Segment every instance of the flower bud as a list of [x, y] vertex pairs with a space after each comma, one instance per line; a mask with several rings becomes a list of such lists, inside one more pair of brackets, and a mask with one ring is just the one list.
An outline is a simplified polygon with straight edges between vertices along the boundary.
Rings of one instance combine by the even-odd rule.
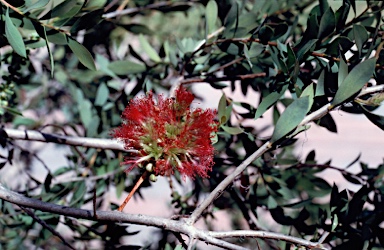
[[149, 180], [153, 182], [156, 182], [157, 180], [157, 176], [153, 174], [152, 174], [149, 176]]
[[153, 170], [153, 164], [152, 163], [148, 163], [146, 166], [146, 170], [149, 172], [152, 172]]

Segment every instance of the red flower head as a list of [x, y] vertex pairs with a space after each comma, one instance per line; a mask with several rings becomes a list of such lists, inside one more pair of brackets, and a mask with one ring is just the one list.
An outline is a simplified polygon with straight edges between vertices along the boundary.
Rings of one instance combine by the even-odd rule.
[[113, 136], [123, 141], [126, 149], [135, 149], [139, 151], [138, 156], [134, 157], [127, 157], [123, 163], [129, 165], [126, 171], [130, 171], [134, 167], [138, 165], [149, 165], [153, 164], [155, 173], [159, 175], [172, 175], [176, 169], [184, 176], [188, 176], [193, 178], [197, 175], [204, 177], [208, 177], [207, 172], [211, 170], [213, 163], [213, 158], [214, 150], [211, 141], [214, 132], [216, 132], [218, 123], [213, 120], [216, 115], [216, 111], [210, 109], [204, 110], [198, 108], [191, 110], [190, 106], [194, 98], [193, 94], [189, 92], [184, 88], [180, 88], [176, 91], [175, 98], [164, 98], [161, 94], [155, 102], [152, 92], [142, 98], [136, 98], [130, 101], [123, 113], [123, 124], [113, 131]]

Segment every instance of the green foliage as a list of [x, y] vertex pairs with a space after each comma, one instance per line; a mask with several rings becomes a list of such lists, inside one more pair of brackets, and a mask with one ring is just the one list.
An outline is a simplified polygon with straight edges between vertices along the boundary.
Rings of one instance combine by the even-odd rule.
[[[111, 130], [121, 124], [121, 115], [129, 100], [148, 91], [166, 94], [177, 81], [188, 87], [208, 83], [214, 93], [225, 90], [216, 106], [218, 111], [219, 131], [214, 139], [217, 152], [210, 179], [195, 178], [190, 192], [179, 191], [171, 186], [169, 203], [174, 219], [190, 215], [205, 196], [265, 142], [271, 142], [269, 150], [251, 164], [213, 204], [214, 209], [229, 212], [233, 225], [242, 229], [268, 228], [298, 237], [318, 241], [325, 231], [330, 234], [322, 240], [324, 246], [337, 249], [378, 249], [384, 246], [383, 210], [384, 206], [383, 164], [376, 167], [360, 163], [360, 173], [353, 173], [317, 158], [314, 150], [302, 161], [293, 152], [297, 134], [310, 126], [299, 126], [304, 119], [327, 105], [330, 113], [337, 105], [342, 111], [364, 115], [369, 121], [384, 131], [384, 117], [373, 113], [383, 99], [382, 93], [359, 94], [362, 89], [376, 85], [382, 92], [384, 83], [383, 16], [383, 1], [314, 1], [308, 0], [234, 1], [129, 1], [123, 13], [116, 10], [124, 1], [33, 0], [15, 1], [1, 1], [0, 6], [0, 73], [0, 117], [2, 127], [39, 130], [81, 137], [109, 138]], [[37, 154], [39, 149], [26, 147], [0, 130], [0, 174], [4, 175], [20, 164], [20, 178], [1, 180], [21, 194], [52, 203], [71, 206], [114, 210], [119, 206], [108, 197], [121, 197], [131, 190], [141, 174], [138, 168], [125, 174], [119, 163], [127, 153], [117, 151], [68, 146], [62, 167], [52, 170]], [[33, 218], [21, 208], [0, 199], [0, 249], [51, 248], [53, 238], [57, 249], [65, 248], [67, 243], [80, 249], [92, 248], [96, 242], [105, 249], [125, 248], [134, 249], [181, 249], [182, 238], [163, 230], [140, 245], [132, 245], [138, 232], [121, 223], [87, 222], [35, 210]], [[290, 249], [289, 245], [281, 241], [247, 239], [235, 243], [254, 249]], [[341, 190], [319, 174], [328, 169], [340, 172], [348, 183], [356, 185], [358, 191]], [[329, 113], [314, 118], [312, 126], [321, 126], [332, 132], [337, 132], [337, 126]], [[249, 104], [231, 97], [227, 93], [236, 91], [239, 85], [242, 95], [257, 94], [258, 99]], [[145, 180], [135, 197], [145, 199], [146, 188], [157, 184]], [[265, 128], [258, 126], [259, 119], [270, 114], [274, 117], [269, 126]], [[216, 215], [209, 209], [202, 214], [207, 227], [211, 229], [210, 220]], [[37, 161], [45, 167], [45, 172], [34, 173], [31, 163]], [[66, 242], [58, 238], [49, 228], [63, 234]], [[171, 180], [185, 185], [179, 175]], [[264, 137], [266, 128], [272, 128], [270, 137]], [[265, 215], [272, 217], [274, 222], [262, 221]]]

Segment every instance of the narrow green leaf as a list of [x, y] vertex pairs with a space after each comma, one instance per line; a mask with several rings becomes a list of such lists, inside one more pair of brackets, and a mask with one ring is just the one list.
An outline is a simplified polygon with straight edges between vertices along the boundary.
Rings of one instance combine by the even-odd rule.
[[233, 107], [232, 103], [233, 104], [232, 102], [231, 104], [226, 107], [225, 112], [226, 121], [224, 122], [227, 122], [230, 118], [232, 113]]
[[45, 41], [47, 49], [49, 55], [51, 70], [51, 76], [53, 79], [54, 73], [54, 61], [53, 56], [51, 50], [49, 46], [49, 42], [47, 37], [46, 30], [45, 26], [42, 26], [44, 31], [44, 37], [43, 37]]
[[253, 66], [253, 65], [250, 59], [249, 51], [247, 46], [245, 45], [243, 50], [244, 52], [244, 56], [245, 56], [248, 63], [251, 69]]
[[53, 9], [41, 18], [42, 20], [49, 19], [56, 17], [56, 18], [63, 19], [75, 16], [81, 9], [82, 5], [82, 3], [81, 3], [76, 0], [66, 0], [61, 3], [53, 8]]
[[325, 94], [324, 89], [324, 83], [325, 73], [325, 69], [323, 69], [319, 76], [318, 81], [316, 87], [315, 97], [316, 96], [321, 96]]
[[164, 48], [166, 56], [166, 60], [168, 60], [175, 68], [178, 64], [178, 60], [176, 54], [175, 49], [170, 45], [168, 40], [167, 39], [164, 43]]
[[227, 118], [225, 114], [226, 108], [226, 97], [224, 93], [223, 93], [222, 97], [220, 99], [218, 107], [218, 116], [220, 124], [225, 124], [227, 120]]
[[109, 90], [105, 83], [102, 83], [98, 88], [96, 95], [95, 104], [95, 106], [103, 106], [106, 102], [108, 99], [109, 94]]
[[300, 97], [308, 96], [309, 98], [309, 103], [307, 112], [309, 111], [312, 106], [312, 105], [314, 101], [314, 84], [312, 83], [306, 87], [301, 94]]
[[317, 41], [317, 39], [312, 39], [308, 41], [307, 42], [304, 46], [303, 44], [302, 48], [297, 52], [297, 60], [300, 61], [305, 54], [314, 46], [312, 45], [315, 45]]
[[338, 86], [340, 87], [341, 84], [347, 76], [348, 74], [348, 66], [344, 60], [342, 56], [341, 55], [340, 63], [339, 63], [338, 80]]
[[139, 39], [141, 45], [143, 49], [147, 54], [151, 60], [158, 63], [162, 61], [155, 49], [152, 47], [142, 34], [140, 34]]
[[66, 37], [68, 38], [68, 45], [73, 52], [78, 58], [81, 63], [88, 68], [92, 70], [96, 70], [96, 67], [93, 59], [91, 54], [83, 45], [79, 43], [75, 40], [70, 37]]
[[363, 26], [359, 24], [355, 24], [353, 27], [353, 33], [356, 43], [357, 48], [358, 48], [359, 56], [360, 58], [361, 54], [364, 43], [368, 40], [368, 36], [367, 31]]
[[55, 32], [52, 34], [47, 34], [47, 37], [49, 41], [55, 44], [62, 45], [66, 45], [68, 44], [67, 37], [64, 33], [61, 33], [57, 31], [51, 30], [50, 31], [49, 33]]
[[146, 70], [146, 66], [144, 64], [132, 62], [133, 61], [124, 60], [122, 61], [115, 61], [110, 63], [108, 67], [109, 70], [118, 75], [124, 75], [141, 73], [145, 71]]
[[270, 195], [269, 194], [267, 201], [267, 205], [268, 209], [273, 209], [277, 207], [278, 205], [275, 199]]
[[26, 50], [24, 42], [22, 37], [20, 33], [14, 24], [9, 16], [9, 11], [8, 7], [6, 12], [5, 19], [5, 34], [7, 39], [9, 43], [16, 53], [23, 57], [26, 57]]
[[86, 186], [84, 181], [80, 182], [79, 181], [76, 185], [76, 189], [75, 189], [72, 197], [70, 202], [68, 203], [72, 206], [79, 207], [83, 204], [83, 198], [86, 193]]
[[30, 118], [19, 116], [17, 116], [13, 121], [13, 126], [14, 128], [18, 128], [21, 125], [23, 125], [27, 127], [32, 127], [37, 125], [39, 123], [34, 120]]
[[27, 6], [27, 9], [23, 10], [24, 13], [26, 13], [32, 10], [42, 8], [46, 6], [49, 2], [51, 0], [41, 0], [37, 1], [33, 4], [31, 6]]
[[335, 96], [332, 102], [332, 107], [340, 104], [358, 92], [365, 85], [372, 75], [375, 68], [376, 60], [375, 58], [371, 58], [361, 63], [354, 67], [344, 80], [337, 91]]
[[108, 0], [93, 0], [91, 1], [87, 1], [84, 8], [82, 9], [84, 10], [93, 11], [97, 9], [102, 9], [105, 5], [107, 1]]
[[98, 66], [98, 69], [101, 71], [114, 78], [118, 77], [117, 76], [110, 68], [109, 70], [109, 64], [110, 64], [109, 60], [105, 57], [99, 54], [96, 54], [96, 62]]
[[257, 108], [254, 119], [257, 119], [262, 116], [265, 112], [267, 110], [274, 104], [276, 103], [279, 98], [283, 95], [287, 88], [286, 85], [282, 90], [281, 92], [273, 92], [269, 94], [269, 95], [265, 97]]
[[318, 36], [316, 37], [319, 39], [323, 39], [334, 31], [336, 25], [335, 20], [335, 16], [333, 10], [330, 8], [328, 8], [322, 16], [320, 23]]
[[263, 44], [267, 44], [271, 39], [274, 35], [274, 31], [273, 30], [270, 26], [266, 25], [259, 30], [259, 38], [261, 43]]
[[212, 0], [210, 0], [207, 5], [206, 8], [205, 16], [206, 20], [206, 36], [207, 36], [212, 33], [215, 29], [215, 25], [217, 20], [218, 14], [218, 7], [216, 1]]
[[223, 125], [220, 127], [226, 132], [232, 135], [234, 135], [239, 134], [244, 132], [243, 129], [242, 129], [239, 127], [230, 127]]
[[81, 121], [86, 129], [87, 128], [90, 126], [90, 125], [92, 121], [92, 106], [89, 100], [83, 99], [85, 100], [82, 100], [78, 107], [79, 109]]
[[22, 116], [22, 113], [18, 110], [14, 108], [6, 107], [4, 107], [0, 106], [0, 108], [3, 108], [4, 109], [11, 114], [14, 115]]
[[288, 106], [277, 121], [271, 140], [272, 143], [282, 138], [294, 129], [295, 129], [304, 118], [309, 108], [309, 96], [305, 96], [295, 100], [293, 103]]
[[384, 117], [382, 116], [377, 115], [370, 112], [362, 105], [359, 105], [362, 107], [364, 115], [374, 124], [380, 128], [380, 129], [384, 130]]
[[334, 216], [332, 223], [331, 230], [332, 233], [336, 228], [338, 224], [338, 218], [337, 214], [332, 215]]

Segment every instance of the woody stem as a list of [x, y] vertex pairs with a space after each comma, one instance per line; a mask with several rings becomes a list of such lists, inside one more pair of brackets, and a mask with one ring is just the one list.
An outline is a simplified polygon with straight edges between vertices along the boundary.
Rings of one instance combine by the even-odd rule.
[[140, 186], [147, 176], [148, 175], [148, 171], [145, 171], [141, 176], [129, 194], [124, 201], [120, 206], [117, 210], [121, 212], [125, 207], [133, 195]]

